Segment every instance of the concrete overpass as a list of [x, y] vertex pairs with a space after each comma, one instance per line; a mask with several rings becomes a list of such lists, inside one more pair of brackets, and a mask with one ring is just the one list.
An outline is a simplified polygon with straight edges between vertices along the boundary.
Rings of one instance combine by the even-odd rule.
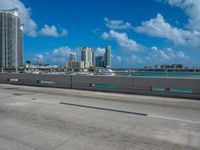
[[194, 99], [200, 99], [200, 78], [178, 78], [146, 77], [135, 77], [113, 76], [92, 76], [70, 75], [49, 75], [45, 74], [11, 73], [0, 73], [0, 83], [20, 85], [38, 86], [51, 87], [61, 88], [76, 89], [96, 91], [102, 91], [120, 93], [147, 95], [171, 97], [187, 98]]
[[46, 87], [35, 87], [14, 85], [4, 84], [0, 84], [0, 150], [64, 150], [68, 149], [77, 150], [125, 150], [177, 150], [200, 150], [200, 101], [184, 99], [147, 96], [140, 96], [123, 94], [86, 91], [67, 89], [50, 88]]

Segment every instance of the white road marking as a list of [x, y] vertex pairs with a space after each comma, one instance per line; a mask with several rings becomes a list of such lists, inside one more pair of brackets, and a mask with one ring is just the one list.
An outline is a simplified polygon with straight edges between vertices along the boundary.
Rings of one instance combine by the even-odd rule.
[[149, 117], [155, 118], [168, 120], [175, 121], [183, 122], [187, 123], [200, 124], [200, 121], [191, 120], [183, 119], [176, 118], [163, 116], [156, 115], [150, 114], [148, 114], [148, 118]]
[[27, 103], [19, 102], [15, 102], [13, 103], [9, 103], [6, 105], [13, 106], [24, 106], [29, 104]]

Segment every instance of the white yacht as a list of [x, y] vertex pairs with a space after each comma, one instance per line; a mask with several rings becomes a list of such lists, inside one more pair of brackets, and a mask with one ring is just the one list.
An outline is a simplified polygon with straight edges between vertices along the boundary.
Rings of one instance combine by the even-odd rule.
[[105, 69], [101, 70], [98, 74], [98, 75], [107, 76], [115, 76], [116, 75], [113, 71], [112, 69]]

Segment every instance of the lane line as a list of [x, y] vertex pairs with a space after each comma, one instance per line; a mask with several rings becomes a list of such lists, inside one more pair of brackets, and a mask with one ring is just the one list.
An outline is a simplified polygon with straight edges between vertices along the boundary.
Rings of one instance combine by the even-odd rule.
[[157, 115], [149, 114], [148, 117], [161, 119], [175, 121], [183, 122], [187, 123], [200, 124], [200, 121], [191, 120], [183, 119], [176, 118], [170, 117], [161, 116]]

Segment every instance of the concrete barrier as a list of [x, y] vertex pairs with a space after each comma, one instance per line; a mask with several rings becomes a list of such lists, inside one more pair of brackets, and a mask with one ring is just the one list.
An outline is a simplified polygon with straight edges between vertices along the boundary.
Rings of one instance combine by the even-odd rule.
[[194, 89], [200, 89], [200, 79], [195, 79], [173, 78], [154, 78], [144, 77], [146, 78], [139, 77], [135, 77], [134, 80], [134, 88], [141, 89], [143, 90], [144, 89], [152, 87], [158, 87], [171, 88]]
[[0, 83], [14, 84], [19, 85], [39, 86], [49, 87], [66, 88], [71, 88], [71, 76], [63, 75], [52, 75], [34, 74], [26, 74], [8, 73], [0, 73]]
[[135, 93], [147, 95], [153, 95], [169, 97], [185, 98], [200, 99], [200, 79], [184, 78], [166, 78], [144, 77], [146, 78], [140, 77], [134, 77], [134, 81], [133, 88], [135, 92]]
[[49, 87], [64, 88], [68, 88], [86, 90], [104, 91], [111, 92], [115, 92], [135, 94], [150, 95], [163, 96], [172, 97], [189, 98], [200, 99], [200, 79], [193, 79], [171, 78], [165, 78], [135, 77], [131, 77], [109, 76], [89, 76], [67, 75], [57, 75], [29, 74], [7, 73], [0, 73], [0, 83], [13, 84], [19, 85], [40, 86]]
[[131, 91], [133, 88], [133, 78], [128, 77], [110, 76], [79, 76], [75, 75], [73, 76], [72, 77], [72, 88], [75, 89], [91, 90], [102, 91], [119, 92], [127, 93], [131, 93]]

